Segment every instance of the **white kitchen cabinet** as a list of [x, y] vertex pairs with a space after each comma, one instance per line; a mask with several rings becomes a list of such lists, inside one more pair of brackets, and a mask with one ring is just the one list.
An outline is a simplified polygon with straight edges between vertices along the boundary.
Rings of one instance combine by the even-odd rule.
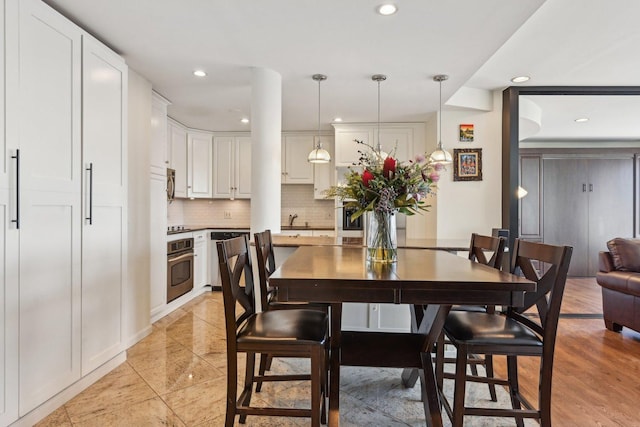
[[167, 213], [166, 178], [156, 175], [151, 175], [150, 184], [150, 220], [149, 224], [150, 230], [149, 252], [150, 262], [150, 314], [152, 319], [163, 310], [167, 302]]
[[186, 128], [173, 120], [169, 119], [167, 133], [169, 157], [169, 167], [175, 170], [175, 181], [174, 185], [176, 198], [187, 198], [187, 175], [188, 171], [187, 152], [187, 132]]
[[[325, 191], [329, 189], [335, 182], [335, 177], [336, 173], [335, 166], [334, 138], [323, 136], [321, 139], [323, 148], [329, 152], [331, 156], [331, 161], [327, 164], [314, 164], [314, 199], [325, 199]], [[317, 142], [318, 136], [314, 137], [314, 142]]]
[[188, 165], [187, 196], [191, 198], [211, 198], [213, 195], [213, 184], [212, 175], [213, 171], [212, 140], [212, 133], [203, 132], [189, 131], [187, 137], [187, 161]]
[[167, 107], [171, 103], [155, 91], [152, 94], [152, 108], [151, 131], [150, 170], [151, 174], [166, 176], [166, 170], [169, 166], [169, 155], [167, 141]]
[[[340, 167], [346, 167], [358, 162], [360, 155], [357, 150], [364, 151], [368, 148], [353, 141], [358, 140], [377, 148], [378, 140], [378, 124], [334, 124], [335, 132], [335, 166]], [[395, 158], [401, 161], [408, 161], [416, 155], [415, 149], [424, 147], [425, 132], [424, 123], [384, 123], [380, 125], [379, 135], [383, 151], [391, 154], [395, 148]]]
[[410, 310], [409, 305], [403, 304], [400, 305], [394, 304], [343, 303], [342, 324], [342, 330], [386, 332], [410, 332]]
[[235, 199], [233, 198], [246, 199], [251, 197], [251, 138], [247, 136], [215, 136], [213, 144], [214, 169], [213, 188], [213, 197], [218, 198]]
[[194, 290], [196, 290], [207, 285], [209, 277], [208, 242], [210, 233], [206, 231], [198, 231], [193, 233], [194, 243]]
[[87, 374], [124, 350], [123, 323], [123, 296], [127, 273], [127, 167], [127, 66], [122, 58], [88, 35], [83, 35], [82, 126], [82, 150], [85, 184], [84, 189], [82, 245], [82, 375]]
[[285, 135], [282, 139], [281, 162], [282, 184], [313, 184], [314, 180], [314, 173], [313, 164], [307, 161], [309, 153], [314, 147], [314, 137], [310, 135], [296, 136], [298, 135]]
[[[83, 374], [122, 350], [122, 288], [126, 275], [126, 129], [126, 67], [121, 59], [41, 1], [31, 0], [8, 0], [2, 5], [7, 31], [2, 45], [6, 53], [3, 105], [6, 120], [4, 161], [7, 166], [0, 182], [0, 205], [4, 205], [1, 255], [6, 269], [2, 275], [1, 319], [2, 349], [1, 355], [0, 425], [8, 425], [81, 379]], [[109, 274], [106, 286], [95, 273]], [[19, 188], [17, 178], [19, 157]], [[19, 195], [19, 215], [16, 204]]]

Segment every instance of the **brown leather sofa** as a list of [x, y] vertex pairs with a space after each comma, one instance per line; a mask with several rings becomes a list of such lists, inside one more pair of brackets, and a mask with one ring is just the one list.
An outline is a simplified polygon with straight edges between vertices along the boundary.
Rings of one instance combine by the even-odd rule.
[[607, 329], [618, 332], [624, 326], [640, 332], [640, 240], [616, 238], [606, 243], [610, 251], [599, 253], [599, 271], [596, 277], [597, 282], [602, 288], [604, 322]]

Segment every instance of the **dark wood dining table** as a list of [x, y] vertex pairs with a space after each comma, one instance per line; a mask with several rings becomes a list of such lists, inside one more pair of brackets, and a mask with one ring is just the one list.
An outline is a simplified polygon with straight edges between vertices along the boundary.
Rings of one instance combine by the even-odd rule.
[[[535, 291], [536, 284], [524, 278], [494, 269], [445, 251], [424, 249], [398, 249], [398, 262], [391, 264], [370, 263], [366, 259], [366, 247], [304, 246], [298, 248], [269, 278], [270, 285], [278, 288], [278, 296], [281, 301], [302, 301], [331, 303], [329, 426], [339, 426], [339, 389], [341, 365], [406, 368], [402, 375], [405, 385], [411, 385], [410, 370], [420, 373], [426, 424], [430, 426], [443, 426], [431, 351], [440, 333], [447, 314], [453, 304], [496, 305], [522, 306], [525, 291]], [[412, 317], [411, 333], [364, 332], [341, 331], [342, 304], [346, 302], [409, 304]]]

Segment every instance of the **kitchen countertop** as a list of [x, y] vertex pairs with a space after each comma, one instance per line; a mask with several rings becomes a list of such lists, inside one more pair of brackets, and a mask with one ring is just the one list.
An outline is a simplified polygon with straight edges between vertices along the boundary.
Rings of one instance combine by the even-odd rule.
[[[172, 235], [182, 233], [194, 232], [206, 230], [219, 231], [236, 231], [249, 232], [251, 228], [247, 227], [221, 227], [217, 226], [195, 225], [185, 225], [183, 229], [179, 230], [167, 231], [167, 235]], [[334, 230], [334, 227], [326, 226], [281, 226], [281, 229], [286, 231], [293, 230], [303, 231], [304, 230]]]
[[[283, 236], [274, 234], [272, 237], [273, 245], [277, 247], [321, 246], [363, 246], [365, 243], [362, 238], [346, 237], [332, 237], [320, 236], [316, 237], [308, 236]], [[469, 239], [407, 239], [398, 235], [398, 247], [404, 248], [441, 249], [453, 251], [468, 251], [469, 243]]]

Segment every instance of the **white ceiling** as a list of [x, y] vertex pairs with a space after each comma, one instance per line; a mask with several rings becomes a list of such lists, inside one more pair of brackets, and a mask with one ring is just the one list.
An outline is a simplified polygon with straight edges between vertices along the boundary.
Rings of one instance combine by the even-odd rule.
[[[268, 67], [282, 74], [283, 86], [283, 130], [308, 130], [317, 128], [318, 86], [310, 77], [319, 72], [329, 76], [322, 84], [321, 126], [326, 130], [337, 115], [347, 122], [375, 122], [377, 118], [377, 84], [371, 80], [371, 74], [384, 73], [389, 78], [381, 84], [381, 122], [424, 121], [438, 108], [438, 84], [431, 80], [435, 74], [448, 74], [451, 78], [442, 85], [445, 101], [463, 86], [488, 90], [502, 89], [512, 84], [508, 80], [515, 75], [531, 75], [528, 85], [640, 85], [640, 55], [636, 54], [640, 41], [637, 19], [640, 14], [640, 3], [636, 0], [617, 0], [614, 5], [603, 0], [457, 0], [395, 0], [399, 12], [386, 18], [374, 12], [380, 1], [362, 0], [108, 0], [47, 0], [45, 1], [122, 54], [131, 68], [147, 78], [156, 90], [172, 101], [169, 114], [189, 127], [211, 130], [248, 130], [250, 126], [239, 123], [241, 117], [250, 117], [251, 67]], [[206, 70], [209, 76], [199, 80], [191, 74], [196, 67]], [[554, 130], [543, 137], [554, 138]]]

